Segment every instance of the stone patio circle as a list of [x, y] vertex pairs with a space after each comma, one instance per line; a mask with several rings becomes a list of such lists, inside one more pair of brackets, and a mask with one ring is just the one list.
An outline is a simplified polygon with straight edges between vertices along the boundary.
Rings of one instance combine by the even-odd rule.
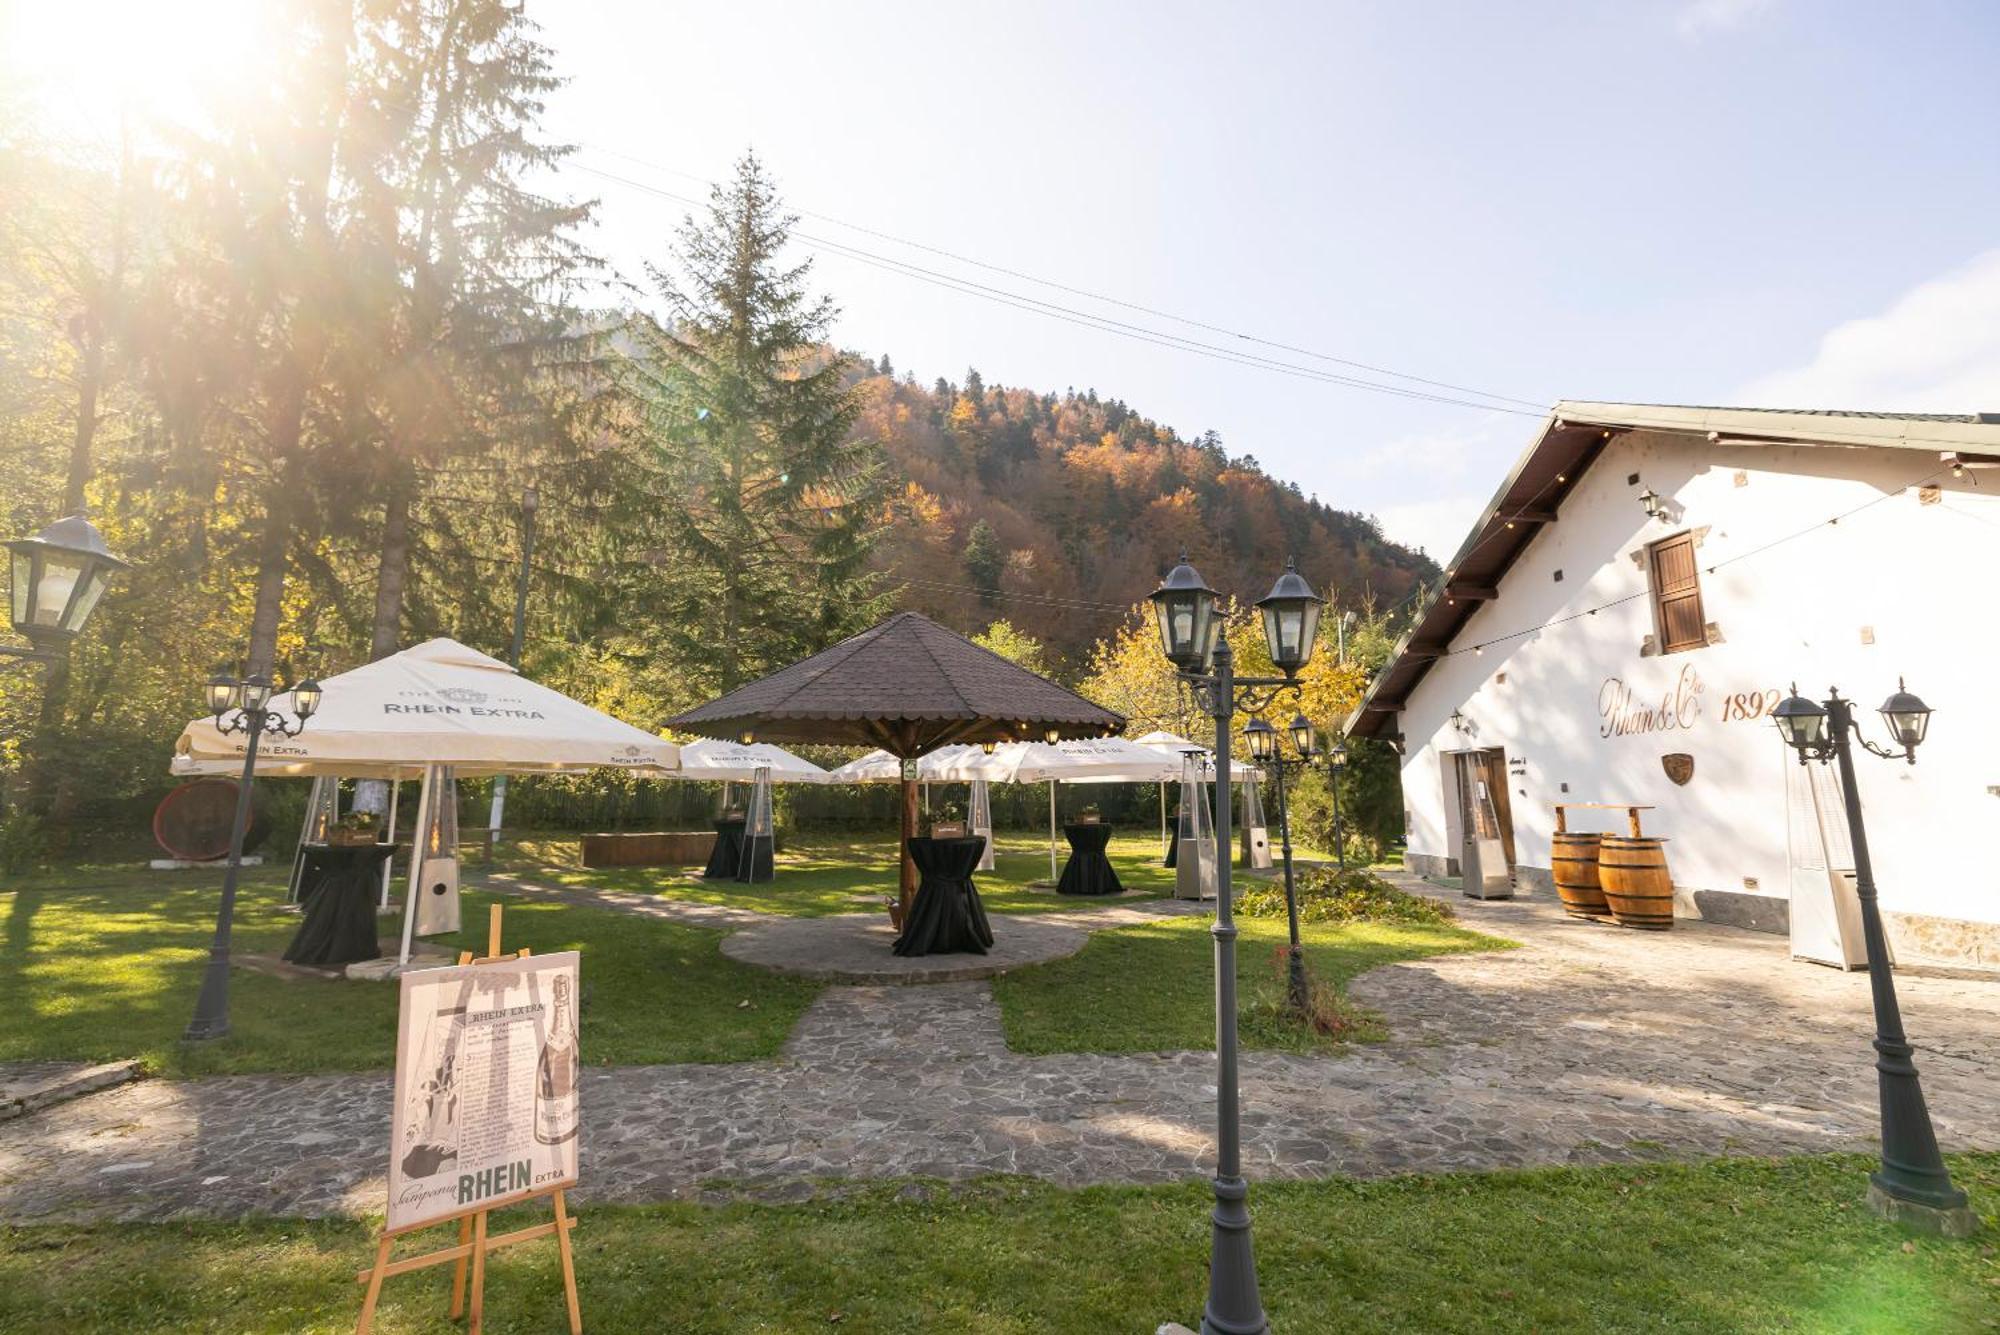
[[884, 913], [784, 918], [747, 927], [725, 938], [720, 949], [727, 957], [774, 971], [828, 981], [870, 985], [943, 982], [989, 978], [1009, 970], [1074, 955], [1088, 941], [1089, 931], [1024, 915], [991, 914], [995, 944], [986, 955], [957, 953], [914, 957], [896, 956], [890, 949], [897, 935]]

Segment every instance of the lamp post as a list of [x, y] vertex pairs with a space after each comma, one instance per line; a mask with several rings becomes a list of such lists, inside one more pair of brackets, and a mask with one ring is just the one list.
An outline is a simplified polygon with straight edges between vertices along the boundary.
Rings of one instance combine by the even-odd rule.
[[1245, 726], [1244, 733], [1252, 759], [1273, 769], [1276, 782], [1280, 820], [1282, 860], [1289, 933], [1287, 957], [1287, 1003], [1295, 1014], [1306, 1014], [1309, 1000], [1296, 894], [1292, 842], [1290, 837], [1286, 775], [1287, 766], [1305, 766], [1313, 756], [1313, 728], [1301, 714], [1287, 727], [1297, 756], [1288, 759], [1279, 747], [1277, 730], [1260, 717]]
[[1904, 1033], [1877, 895], [1853, 763], [1851, 741], [1875, 756], [1915, 764], [1915, 751], [1925, 738], [1931, 710], [1900, 683], [1879, 710], [1890, 735], [1901, 751], [1877, 746], [1859, 734], [1851, 703], [1833, 689], [1822, 704], [1803, 699], [1795, 691], [1774, 709], [1773, 718], [1784, 740], [1798, 752], [1801, 766], [1811, 759], [1837, 763], [1855, 866], [1855, 878], [1869, 972], [1875, 1023], [1881, 1135], [1881, 1167], [1870, 1176], [1869, 1203], [1872, 1210], [1890, 1219], [1949, 1236], [1967, 1236], [1979, 1226], [1965, 1192], [1952, 1183], [1938, 1147], [1909, 1042]]
[[234, 904], [249, 814], [255, 763], [260, 739], [266, 731], [285, 737], [297, 736], [320, 705], [322, 692], [318, 681], [309, 678], [293, 688], [293, 717], [289, 719], [271, 706], [271, 682], [260, 674], [241, 679], [218, 671], [206, 684], [206, 702], [221, 735], [246, 734], [245, 753], [231, 832], [228, 860], [208, 963], [192, 1019], [184, 1033], [184, 1040], [201, 1041], [220, 1038], [228, 1034], [228, 977]]
[[130, 565], [112, 554], [94, 526], [80, 514], [57, 521], [35, 536], [9, 541], [11, 576], [10, 619], [14, 630], [29, 641], [29, 648], [0, 644], [0, 656], [45, 663], [58, 661], [96, 607], [113, 573]]
[[1349, 754], [1343, 742], [1337, 741], [1325, 753], [1328, 770], [1328, 777], [1338, 865], [1342, 873], [1347, 870], [1343, 824], [1340, 803], [1339, 780], [1348, 763]]
[[1213, 924], [1217, 1043], [1217, 1149], [1209, 1290], [1201, 1327], [1205, 1335], [1256, 1335], [1269, 1329], [1258, 1292], [1245, 1184], [1241, 1168], [1236, 979], [1236, 928], [1233, 921], [1230, 817], [1232, 718], [1237, 709], [1260, 712], [1284, 689], [1298, 690], [1297, 674], [1311, 656], [1323, 601], [1290, 563], [1258, 607], [1271, 659], [1283, 676], [1272, 678], [1237, 677], [1217, 606], [1217, 595], [1183, 557], [1150, 598], [1155, 606], [1164, 653], [1215, 723], [1217, 886], [1217, 913]]

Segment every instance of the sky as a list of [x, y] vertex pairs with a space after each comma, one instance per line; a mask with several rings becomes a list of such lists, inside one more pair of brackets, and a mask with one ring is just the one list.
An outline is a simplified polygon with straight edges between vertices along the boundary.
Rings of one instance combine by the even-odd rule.
[[[523, 0], [570, 83], [550, 100], [547, 132], [578, 146], [562, 182], [601, 201], [591, 241], [628, 275], [665, 256], [685, 203], [754, 147], [795, 209], [816, 282], [839, 301], [838, 341], [929, 380], [977, 368], [989, 384], [1098, 390], [1191, 436], [1205, 430], [1331, 505], [1377, 515], [1390, 536], [1448, 556], [1555, 399], [1943, 411], [2000, 410], [2000, 55], [2000, 5], [1979, 1], [1885, 5], [1834, 0], [1622, 0], [1618, 3], [1125, 3], [984, 5]], [[19, 5], [15, 52], [48, 44], [117, 0], [78, 0], [61, 7]], [[196, 24], [133, 40], [141, 80], [187, 79], [198, 62], [157, 59]], [[1355, 377], [1461, 403], [1393, 395], [1327, 379]]]

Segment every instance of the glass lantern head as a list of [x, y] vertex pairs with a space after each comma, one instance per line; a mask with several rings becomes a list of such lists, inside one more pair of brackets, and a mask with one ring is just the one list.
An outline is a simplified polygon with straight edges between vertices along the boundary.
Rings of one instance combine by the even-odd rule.
[[14, 629], [40, 648], [53, 648], [73, 638], [91, 614], [105, 590], [110, 574], [129, 565], [110, 553], [100, 533], [80, 514], [56, 522], [35, 536], [9, 542], [11, 573], [10, 618]]
[[310, 719], [319, 709], [323, 696], [323, 690], [317, 679], [309, 678], [294, 688], [293, 695], [295, 713], [300, 723]]
[[1891, 735], [1912, 759], [1915, 748], [1924, 741], [1932, 711], [1920, 698], [1907, 691], [1904, 681], [1899, 677], [1898, 689], [1884, 702], [1879, 711]]
[[267, 677], [260, 674], [246, 678], [242, 683], [241, 694], [242, 707], [251, 711], [261, 710], [267, 705], [272, 692], [271, 683]]
[[1785, 742], [1799, 751], [1802, 758], [1807, 752], [1823, 746], [1827, 739], [1827, 712], [1822, 706], [1800, 696], [1794, 683], [1791, 694], [1774, 708], [1771, 715]]
[[1244, 734], [1252, 758], [1260, 762], [1268, 762], [1275, 753], [1277, 733], [1271, 724], [1262, 718], [1254, 718], [1244, 727]]
[[1150, 597], [1155, 609], [1164, 654], [1175, 667], [1185, 672], [1203, 671], [1212, 653], [1221, 626], [1216, 616], [1217, 596], [1183, 556]]
[[1331, 767], [1335, 770], [1342, 770], [1348, 765], [1349, 753], [1343, 742], [1336, 742], [1328, 754], [1328, 760]]
[[205, 688], [206, 701], [211, 714], [217, 718], [239, 706], [241, 695], [241, 682], [225, 671], [219, 670], [210, 676]]
[[1267, 595], [1256, 604], [1261, 613], [1268, 651], [1275, 666], [1289, 678], [1305, 666], [1312, 654], [1321, 612], [1324, 602], [1296, 570], [1295, 561], [1288, 559], [1286, 568]]
[[1296, 752], [1302, 758], [1312, 757], [1315, 748], [1316, 734], [1313, 724], [1300, 713], [1292, 721], [1288, 729]]

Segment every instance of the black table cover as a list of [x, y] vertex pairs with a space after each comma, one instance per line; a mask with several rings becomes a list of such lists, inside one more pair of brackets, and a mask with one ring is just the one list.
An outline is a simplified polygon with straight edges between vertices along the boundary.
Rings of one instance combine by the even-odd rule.
[[1105, 852], [1115, 827], [1101, 822], [1080, 822], [1063, 826], [1072, 851], [1062, 871], [1057, 887], [1059, 893], [1071, 895], [1106, 895], [1122, 893], [1123, 887]]
[[986, 840], [976, 837], [945, 839], [914, 837], [909, 840], [910, 854], [922, 877], [902, 932], [892, 947], [896, 955], [909, 956], [949, 953], [986, 953], [995, 940], [971, 875], [982, 854]]
[[1176, 868], [1179, 838], [1178, 829], [1179, 821], [1177, 812], [1169, 828], [1169, 841], [1163, 865], [1168, 868]]
[[385, 844], [315, 847], [308, 867], [317, 868], [317, 878], [303, 883], [303, 920], [281, 958], [287, 961], [307, 965], [332, 966], [379, 958], [381, 953], [376, 933], [376, 904], [381, 886], [381, 864], [395, 853], [395, 845]]
[[717, 836], [710, 858], [703, 872], [704, 877], [710, 879], [736, 879], [741, 864], [746, 820], [740, 817], [724, 817], [716, 819], [713, 823]]

